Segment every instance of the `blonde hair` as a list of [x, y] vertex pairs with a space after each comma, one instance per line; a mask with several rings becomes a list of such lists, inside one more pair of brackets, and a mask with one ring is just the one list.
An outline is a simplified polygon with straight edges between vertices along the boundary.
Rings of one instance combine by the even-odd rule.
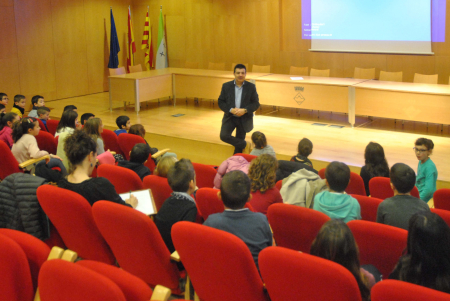
[[93, 138], [95, 142], [98, 139], [102, 139], [101, 135], [99, 131], [100, 127], [102, 124], [102, 122], [100, 118], [92, 118], [88, 120], [85, 123], [83, 130], [92, 138]]
[[153, 174], [158, 176], [167, 178], [167, 175], [170, 168], [178, 161], [176, 157], [172, 156], [165, 156], [167, 157], [162, 157], [159, 161], [155, 169]]
[[258, 157], [251, 162], [249, 169], [248, 175], [251, 181], [251, 191], [255, 192], [259, 190], [262, 193], [275, 186], [276, 180], [276, 171], [278, 167], [278, 162], [274, 156], [267, 154], [263, 154]]

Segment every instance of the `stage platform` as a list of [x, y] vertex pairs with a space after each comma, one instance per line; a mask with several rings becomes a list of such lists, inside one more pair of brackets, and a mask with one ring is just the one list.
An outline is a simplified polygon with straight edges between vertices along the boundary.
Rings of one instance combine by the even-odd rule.
[[[321, 169], [334, 160], [345, 162], [357, 173], [364, 164], [364, 149], [370, 141], [378, 142], [383, 146], [389, 165], [399, 162], [409, 164], [416, 172], [418, 163], [413, 151], [414, 141], [421, 136], [434, 140], [435, 148], [432, 158], [438, 169], [438, 188], [450, 187], [450, 168], [447, 161], [450, 156], [450, 137], [449, 126], [444, 125], [377, 118], [373, 120], [366, 116], [357, 116], [354, 129], [349, 125], [347, 115], [327, 112], [263, 106], [256, 113], [254, 120], [254, 131], [261, 131], [266, 135], [268, 142], [274, 149], [279, 159], [288, 160], [296, 153], [298, 141], [305, 136], [313, 142], [313, 152], [310, 157], [316, 169]], [[188, 158], [195, 162], [218, 165], [233, 153], [233, 147], [220, 141], [219, 135], [223, 113], [218, 107], [217, 101], [208, 100], [178, 99], [174, 107], [172, 101], [164, 99], [141, 104], [141, 110], [137, 116], [133, 106], [128, 106], [126, 112], [121, 102], [113, 103], [113, 111], [109, 111], [109, 93], [101, 93], [47, 102], [46, 105], [52, 109], [50, 114], [51, 118], [59, 119], [65, 106], [70, 104], [77, 105], [79, 115], [89, 112], [101, 118], [106, 129], [116, 129], [115, 120], [120, 114], [129, 116], [132, 124], [142, 123], [147, 131], [146, 138], [152, 147], [169, 148], [181, 158]], [[251, 133], [246, 138], [250, 142]], [[173, 117], [177, 114], [183, 114], [182, 116]]]

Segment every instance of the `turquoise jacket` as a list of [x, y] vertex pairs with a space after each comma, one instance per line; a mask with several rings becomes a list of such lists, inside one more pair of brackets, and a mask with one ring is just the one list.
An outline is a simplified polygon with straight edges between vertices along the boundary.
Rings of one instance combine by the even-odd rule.
[[357, 200], [349, 195], [341, 193], [334, 193], [327, 191], [323, 191], [315, 196], [314, 200], [313, 209], [324, 213], [333, 219], [337, 219], [342, 220], [347, 223], [352, 220], [357, 220], [361, 219], [361, 211], [360, 206]]
[[424, 164], [419, 160], [418, 167], [418, 173], [416, 179], [416, 185], [419, 191], [420, 199], [427, 202], [432, 198], [434, 193], [436, 190], [436, 184], [438, 173], [435, 165], [433, 161], [429, 158]]

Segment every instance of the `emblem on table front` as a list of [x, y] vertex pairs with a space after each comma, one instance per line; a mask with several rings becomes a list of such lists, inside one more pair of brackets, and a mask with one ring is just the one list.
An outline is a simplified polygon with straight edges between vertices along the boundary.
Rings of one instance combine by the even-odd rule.
[[299, 106], [305, 101], [305, 97], [299, 92], [303, 92], [304, 91], [304, 87], [298, 86], [293, 88], [295, 88], [295, 91], [298, 91], [297, 95], [294, 98], [294, 99], [297, 103]]

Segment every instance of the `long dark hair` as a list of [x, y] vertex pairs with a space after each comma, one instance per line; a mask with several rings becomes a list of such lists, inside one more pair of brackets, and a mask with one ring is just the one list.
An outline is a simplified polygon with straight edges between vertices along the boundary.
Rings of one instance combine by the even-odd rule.
[[21, 120], [20, 121], [13, 124], [12, 133], [12, 137], [15, 143], [25, 134], [27, 134], [29, 129], [34, 129], [34, 127], [39, 125], [36, 118], [28, 117], [26, 117]]
[[78, 115], [78, 113], [74, 111], [70, 110], [68, 110], [63, 113], [60, 121], [57, 127], [56, 132], [59, 132], [65, 128], [71, 128], [75, 129], [75, 120], [77, 119]]
[[448, 293], [450, 293], [450, 228], [442, 218], [436, 214], [428, 211], [415, 213], [410, 219], [407, 246], [407, 254], [402, 259], [402, 267], [399, 274], [400, 280], [420, 285]]
[[371, 142], [366, 146], [364, 155], [365, 159], [365, 164], [368, 172], [371, 177], [384, 176], [389, 176], [389, 167], [385, 155], [383, 147], [379, 144], [375, 142]]
[[371, 292], [363, 281], [360, 270], [359, 251], [352, 233], [348, 226], [342, 221], [333, 219], [324, 224], [312, 244], [310, 254], [336, 262], [344, 267], [352, 273], [356, 280], [361, 294], [362, 300], [368, 300]]
[[82, 131], [75, 131], [73, 134], [68, 136], [65, 141], [64, 150], [69, 162], [70, 171], [68, 172], [72, 173], [77, 165], [81, 164], [84, 160], [91, 152], [96, 153], [97, 144], [86, 132]]
[[16, 113], [10, 112], [8, 113], [1, 113], [0, 116], [0, 132], [6, 126], [8, 126], [7, 122], [13, 122], [17, 115]]

